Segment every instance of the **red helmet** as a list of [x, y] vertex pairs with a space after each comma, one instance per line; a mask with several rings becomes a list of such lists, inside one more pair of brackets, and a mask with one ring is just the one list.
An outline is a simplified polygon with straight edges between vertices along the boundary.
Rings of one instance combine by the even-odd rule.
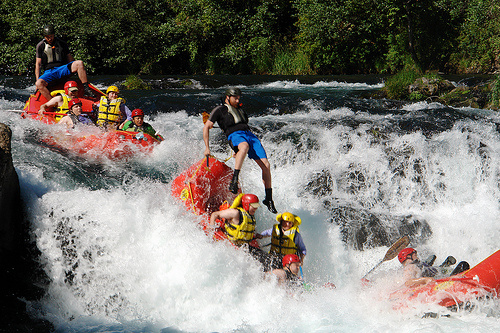
[[[77, 82], [73, 81], [67, 81], [64, 86], [64, 90], [67, 95], [69, 94], [69, 89], [72, 88], [76, 88], [78, 91], [78, 86]], [[73, 90], [75, 89], [70, 89]]]
[[247, 194], [243, 195], [241, 200], [241, 204], [244, 210], [248, 211], [250, 207], [250, 204], [255, 203], [258, 205], [259, 201], [258, 197], [256, 195], [252, 194]]
[[82, 103], [78, 98], [75, 98], [73, 99], [68, 102], [68, 107], [70, 111], [75, 104], [79, 104], [81, 107]]
[[134, 109], [132, 112], [131, 117], [132, 115], [132, 118], [136, 116], [144, 116], [144, 112], [140, 109]]
[[284, 256], [282, 260], [283, 267], [294, 262], [296, 262], [300, 263], [300, 259], [298, 255], [294, 254], [288, 254]]
[[402, 250], [401, 250], [398, 255], [398, 260], [402, 263], [406, 260], [408, 256], [417, 251], [413, 248], [406, 248]]

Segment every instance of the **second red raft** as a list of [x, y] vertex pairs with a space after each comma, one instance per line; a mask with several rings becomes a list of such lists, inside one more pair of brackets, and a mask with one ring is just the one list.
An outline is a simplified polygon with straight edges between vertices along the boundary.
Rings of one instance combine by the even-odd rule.
[[[232, 202], [236, 196], [228, 190], [233, 174], [233, 170], [224, 163], [210, 156], [195, 163], [179, 175], [172, 183], [172, 195], [181, 201], [187, 210], [191, 211], [193, 214], [202, 216], [201, 223], [204, 229], [208, 232], [207, 226], [209, 222], [211, 213], [215, 211], [229, 208], [228, 202]], [[217, 226], [214, 239], [218, 240], [227, 239], [224, 229], [224, 221], [216, 220]], [[255, 239], [249, 245], [259, 248], [259, 245]]]

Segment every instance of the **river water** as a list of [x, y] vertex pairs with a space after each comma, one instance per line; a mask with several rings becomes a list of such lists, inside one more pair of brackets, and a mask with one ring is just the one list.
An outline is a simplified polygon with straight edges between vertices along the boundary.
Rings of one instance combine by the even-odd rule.
[[[500, 137], [498, 127], [500, 119], [494, 112], [469, 108], [451, 108], [435, 103], [405, 103], [367, 98], [368, 94], [384, 86], [379, 77], [335, 77], [198, 76], [177, 78], [147, 77], [158, 89], [122, 92], [130, 108], [143, 108], [148, 122], [166, 138], [151, 154], [126, 161], [95, 160], [63, 154], [40, 144], [40, 136], [49, 126], [20, 118], [17, 112], [35, 89], [32, 80], [0, 76], [0, 121], [11, 126], [13, 156], [42, 266], [50, 280], [44, 299], [26, 305], [32, 315], [52, 321], [58, 332], [467, 332], [496, 332], [500, 327], [500, 309], [497, 301], [478, 302], [473, 310], [453, 312], [431, 305], [419, 305], [404, 311], [394, 310], [386, 295], [397, 286], [398, 259], [385, 262], [369, 278], [380, 281], [375, 289], [363, 289], [358, 280], [383, 258], [390, 244], [410, 229], [413, 248], [417, 247], [421, 258], [434, 253], [439, 261], [450, 255], [474, 265], [499, 248]], [[197, 218], [187, 212], [170, 194], [170, 183], [178, 174], [203, 157], [202, 120], [199, 112], [211, 110], [219, 101], [225, 88], [234, 84], [243, 90], [243, 103], [255, 133], [261, 138], [272, 166], [275, 205], [280, 212], [290, 211], [302, 218], [301, 232], [308, 250], [303, 277], [315, 287], [312, 291], [291, 293], [264, 276], [258, 263], [245, 253], [222, 242], [213, 243], [197, 226]], [[247, 159], [240, 176], [243, 190], [264, 197], [259, 166]], [[212, 153], [222, 160], [229, 156], [228, 146], [218, 128], [211, 131]], [[273, 226], [275, 216], [264, 209], [257, 210], [258, 231]], [[90, 80], [104, 91], [109, 84], [120, 84], [124, 78], [98, 76]], [[188, 79], [190, 86], [166, 88], [165, 83], [173, 84]], [[324, 282], [336, 283], [337, 289], [321, 288]], [[437, 318], [422, 318], [425, 312], [438, 313]]]

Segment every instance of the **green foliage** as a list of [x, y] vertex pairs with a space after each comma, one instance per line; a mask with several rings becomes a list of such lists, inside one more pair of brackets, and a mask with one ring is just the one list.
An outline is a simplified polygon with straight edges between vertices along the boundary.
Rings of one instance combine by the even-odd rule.
[[309, 57], [304, 51], [299, 49], [295, 50], [291, 50], [287, 48], [282, 48], [277, 54], [274, 60], [272, 74], [277, 75], [301, 75], [312, 74], [312, 70], [309, 64]]
[[21, 5], [11, 0], [0, 0], [0, 74], [32, 74], [34, 70], [34, 48], [41, 39], [40, 31], [44, 24], [54, 23], [57, 35], [67, 41], [75, 58], [83, 60], [90, 74], [168, 74], [204, 73], [311, 74], [346, 73], [395, 73], [408, 66], [429, 70], [451, 70], [485, 72], [500, 67], [498, 56], [500, 52], [500, 7], [497, 0], [379, 0], [139, 0], [91, 0], [72, 2], [57, 0], [26, 0]]
[[412, 101], [420, 101], [426, 99], [427, 96], [426, 96], [419, 92], [411, 92], [408, 97], [409, 100]]
[[[384, 89], [388, 98], [393, 99], [397, 99], [404, 100], [409, 98], [408, 86], [414, 82], [418, 78], [422, 76], [419, 72], [413, 69], [406, 69], [390, 77], [386, 80]], [[414, 98], [417, 96], [413, 96]]]
[[466, 9], [465, 18], [460, 29], [460, 34], [457, 39], [459, 48], [457, 52], [453, 55], [452, 60], [455, 66], [463, 71], [476, 73], [481, 72], [487, 72], [492, 70], [493, 66], [498, 65], [498, 55], [500, 52], [500, 7], [497, 1], [485, 1], [475, 0], [470, 2]]
[[500, 106], [500, 75], [496, 75], [492, 86], [490, 100], [490, 105], [492, 105], [494, 107], [499, 108]]
[[310, 55], [315, 70], [322, 73], [335, 72], [339, 73], [368, 72], [373, 71], [376, 62], [383, 57], [386, 48], [384, 38], [385, 21], [384, 2], [365, 0], [332, 1], [328, 0], [296, 0], [293, 5], [297, 10], [298, 19], [296, 24], [299, 29], [297, 40], [301, 49], [307, 50]]
[[123, 85], [127, 90], [134, 90], [138, 89], [143, 90], [151, 89], [141, 78], [136, 75], [128, 75]]

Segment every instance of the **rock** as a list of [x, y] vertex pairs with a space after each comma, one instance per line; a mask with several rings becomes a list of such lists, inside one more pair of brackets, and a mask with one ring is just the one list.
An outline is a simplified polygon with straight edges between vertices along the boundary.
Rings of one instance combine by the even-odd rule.
[[19, 221], [21, 220], [21, 211], [20, 190], [18, 177], [13, 165], [11, 151], [11, 139], [12, 133], [9, 127], [0, 123], [0, 210], [2, 214], [0, 229], [0, 253], [3, 259], [5, 254], [19, 248], [19, 237], [21, 233]]
[[450, 81], [439, 78], [434, 78], [423, 77], [419, 78], [412, 84], [407, 88], [410, 94], [414, 93], [418, 93], [428, 97], [440, 95], [444, 93], [448, 92], [455, 88], [455, 87]]
[[[351, 165], [350, 169], [337, 179], [326, 169], [311, 176], [310, 180], [304, 188], [304, 192], [317, 198], [328, 198], [323, 200], [323, 207], [332, 214], [330, 221], [339, 226], [343, 241], [349, 247], [359, 251], [382, 246], [390, 246], [398, 239], [403, 236], [408, 235], [414, 244], [422, 243], [429, 239], [432, 234], [430, 226], [424, 219], [410, 214], [406, 215], [396, 215], [380, 213], [373, 213], [368, 209], [361, 207], [354, 207], [348, 203], [332, 198], [333, 188], [354, 196], [367, 187], [365, 174], [355, 165]], [[420, 165], [416, 160], [413, 168], [417, 171], [415, 181], [422, 182], [418, 177]], [[398, 154], [411, 154], [411, 152], [398, 152]]]
[[50, 332], [54, 329], [51, 324], [46, 321], [32, 318], [27, 314], [25, 302], [37, 300], [44, 295], [44, 290], [40, 287], [47, 278], [38, 265], [38, 254], [36, 246], [30, 242], [29, 224], [24, 217], [18, 176], [13, 165], [11, 150], [11, 141], [12, 133], [9, 127], [4, 124], [0, 123], [0, 209], [1, 215], [0, 222], [0, 266], [2, 270], [2, 284], [3, 288], [0, 296], [2, 300], [0, 308], [0, 332]]
[[413, 215], [401, 216], [396, 216], [381, 214], [375, 214], [364, 209], [354, 208], [347, 206], [339, 206], [331, 208], [331, 222], [337, 224], [340, 228], [342, 239], [349, 247], [360, 251], [376, 247], [385, 246], [389, 247], [402, 236], [408, 235], [414, 244], [422, 243], [429, 239], [432, 234], [431, 228], [425, 220], [419, 217]]
[[441, 95], [438, 99], [438, 101], [444, 104], [448, 105], [452, 105], [456, 107], [464, 107], [483, 108], [487, 106], [489, 99], [489, 94], [488, 89], [486, 85], [472, 86], [474, 87], [461, 86], [456, 88], [445, 94]]

